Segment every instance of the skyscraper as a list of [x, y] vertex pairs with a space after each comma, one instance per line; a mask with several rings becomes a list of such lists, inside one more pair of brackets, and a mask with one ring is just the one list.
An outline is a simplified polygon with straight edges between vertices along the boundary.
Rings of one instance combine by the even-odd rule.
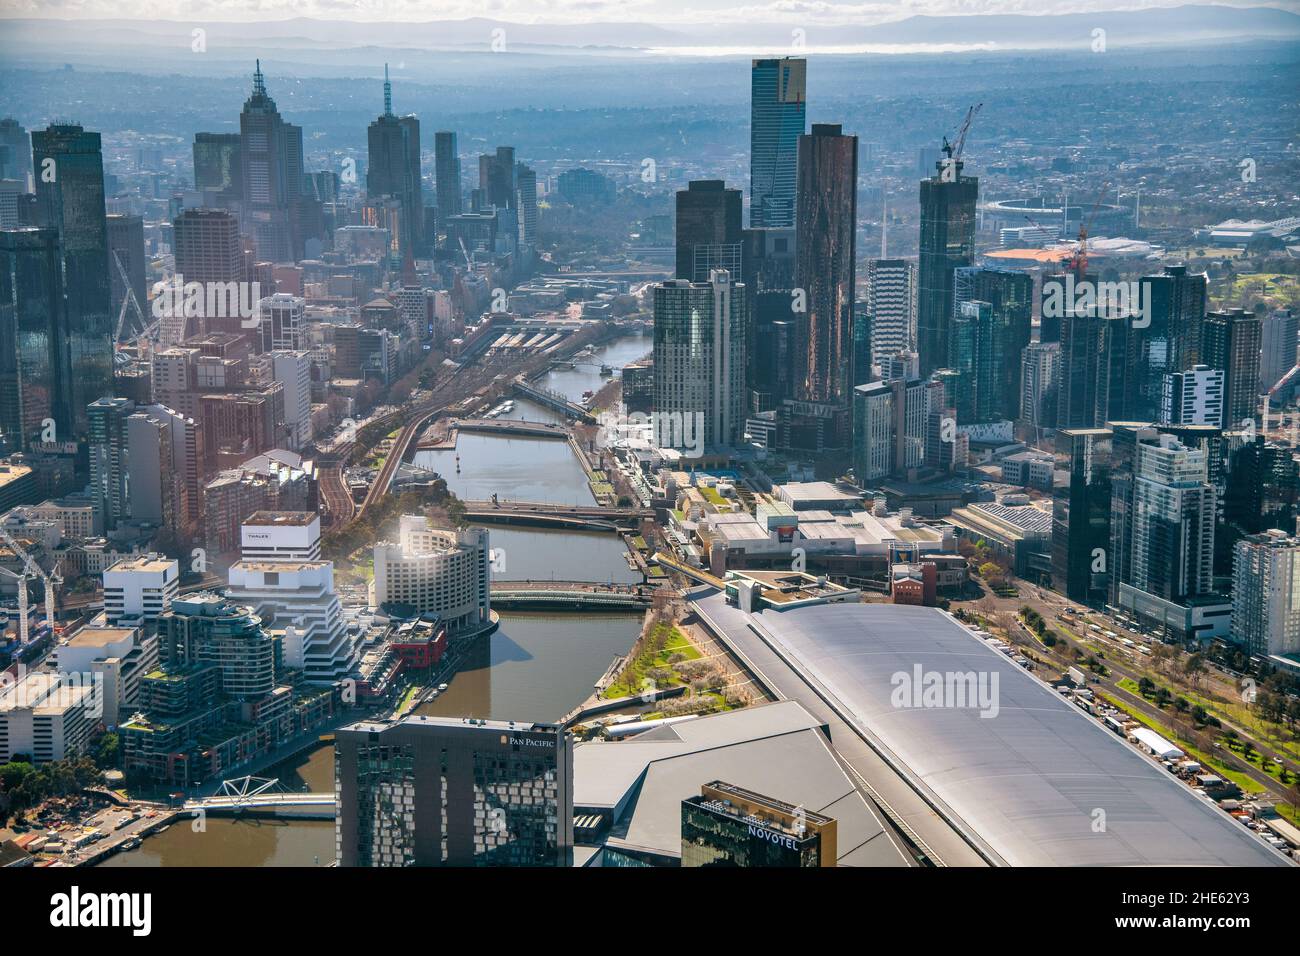
[[38, 215], [42, 224], [58, 231], [67, 311], [67, 343], [70, 359], [69, 401], [74, 435], [59, 438], [85, 438], [87, 407], [99, 398], [113, 394], [113, 336], [115, 313], [110, 312], [109, 256], [100, 135], [74, 125], [55, 125], [32, 134]]
[[1262, 335], [1262, 324], [1259, 316], [1241, 308], [1206, 313], [1203, 327], [1201, 355], [1203, 365], [1224, 371], [1224, 422], [1231, 427], [1248, 421], [1254, 421], [1259, 398], [1259, 357]]
[[457, 137], [454, 131], [437, 131], [435, 135], [435, 187], [439, 221], [444, 223], [452, 216], [462, 213], [461, 166], [457, 146]]
[[937, 163], [934, 175], [920, 182], [921, 219], [920, 224], [917, 311], [917, 349], [920, 359], [920, 371], [923, 377], [946, 363], [948, 352], [948, 330], [953, 314], [953, 269], [973, 265], [978, 178], [962, 175], [963, 163], [959, 160], [942, 160]]
[[[1054, 317], [1060, 321], [1060, 382], [1058, 390], [1057, 424], [1062, 428], [1089, 429], [1101, 426], [1108, 418], [1110, 386], [1108, 355], [1108, 321], [1095, 304], [1078, 304], [1066, 295], [1062, 313]], [[1072, 278], [1077, 284], [1095, 283], [1095, 276], [1074, 277], [1072, 272], [1062, 282]], [[1053, 311], [1044, 304], [1045, 315]], [[1052, 277], [1047, 281], [1054, 281], [1059, 277]]]
[[7, 450], [24, 450], [30, 443], [41, 440], [46, 418], [55, 421], [55, 437], [72, 437], [73, 412], [69, 404], [71, 388], [61, 256], [57, 230], [24, 228], [0, 231], [0, 428]]
[[364, 722], [341, 728], [336, 735], [337, 844], [339, 866], [571, 866], [573, 853], [573, 773], [572, 740], [559, 725], [508, 721], [417, 716], [384, 723]]
[[878, 364], [887, 356], [914, 349], [914, 328], [916, 309], [916, 267], [914, 263], [901, 259], [871, 259], [867, 261], [866, 290], [866, 309], [871, 318], [871, 349], [873, 362]]
[[1021, 366], [1019, 420], [1027, 426], [1038, 429], [1055, 428], [1057, 419], [1057, 396], [1061, 364], [1060, 342], [1047, 342], [1043, 343], [1032, 343], [1022, 351]]
[[814, 124], [810, 134], [799, 137], [797, 210], [796, 281], [805, 296], [806, 311], [796, 313], [795, 376], [795, 401], [806, 404], [797, 409], [787, 405], [787, 443], [795, 448], [847, 448], [850, 443], [850, 395], [853, 383], [852, 354], [852, 327], [855, 296], [855, 245], [858, 137], [843, 134], [840, 125]]
[[1108, 587], [1111, 501], [1111, 451], [1113, 431], [1101, 428], [1063, 429], [1055, 435], [1056, 471], [1066, 473], [1066, 480], [1054, 488], [1052, 539], [1052, 588], [1079, 603], [1100, 603], [1106, 596]]
[[484, 154], [479, 156], [479, 185], [485, 204], [500, 209], [517, 209], [516, 171], [515, 148], [510, 146], [498, 146], [494, 154]]
[[1259, 387], [1262, 392], [1266, 392], [1297, 364], [1297, 345], [1300, 340], [1300, 316], [1291, 308], [1277, 308], [1262, 319]]
[[0, 121], [0, 180], [7, 179], [16, 180], [24, 192], [28, 187], [28, 180], [32, 170], [32, 146], [31, 139], [26, 129], [13, 118], [8, 117]]
[[1219, 369], [1212, 369], [1204, 365], [1197, 365], [1186, 371], [1166, 374], [1165, 378], [1160, 420], [1163, 424], [1178, 425], [1211, 425], [1217, 427], [1223, 427], [1224, 373]]
[[113, 531], [120, 522], [130, 518], [130, 467], [128, 418], [135, 412], [134, 402], [124, 398], [105, 397], [92, 402], [87, 411], [88, 425], [89, 465], [91, 493], [95, 500], [106, 531]]
[[[973, 300], [988, 303], [992, 330], [989, 357], [990, 394], [986, 407], [990, 420], [1014, 420], [1019, 412], [1019, 393], [1021, 362], [1024, 349], [1030, 344], [1033, 303], [1033, 277], [1027, 273], [1005, 270], [969, 267], [954, 270], [954, 307], [959, 313], [962, 303]], [[948, 364], [953, 367], [954, 357], [950, 354]]]
[[538, 218], [537, 181], [536, 172], [530, 167], [522, 163], [516, 163], [516, 184], [519, 214], [519, 239], [521, 243], [531, 246], [537, 242]]
[[384, 112], [368, 126], [367, 194], [372, 199], [388, 197], [398, 200], [401, 210], [398, 237], [399, 251], [404, 258], [423, 254], [424, 231], [419, 120], [413, 115], [398, 117], [392, 112], [391, 85], [385, 64]]
[[751, 68], [750, 228], [791, 227], [795, 225], [796, 173], [799, 137], [804, 134], [806, 123], [806, 59], [786, 58], [776, 59], [754, 59]]
[[689, 182], [687, 189], [676, 192], [676, 278], [696, 282], [707, 282], [712, 269], [725, 269], [740, 280], [743, 263], [742, 196], [740, 190], [727, 188], [722, 180], [703, 180]]
[[744, 421], [745, 359], [744, 351], [748, 298], [744, 283], [734, 282], [726, 270], [713, 270], [708, 283], [695, 283], [679, 278], [654, 286], [654, 409], [657, 438], [665, 446], [689, 450], [689, 457], [698, 457], [704, 449], [733, 444], [740, 439]]
[[243, 194], [243, 177], [240, 164], [241, 160], [240, 134], [199, 132], [195, 134], [192, 151], [193, 157], [195, 189], [203, 194], [205, 205], [222, 206], [239, 201]]
[[1152, 420], [1160, 414], [1165, 374], [1185, 371], [1204, 361], [1201, 352], [1202, 329], [1206, 306], [1206, 274], [1189, 274], [1185, 266], [1166, 266], [1161, 273], [1142, 277], [1139, 281], [1139, 295], [1146, 308], [1142, 323], [1128, 323], [1125, 364], [1130, 367], [1122, 417], [1133, 420]]
[[[149, 306], [146, 285], [145, 247], [143, 221], [141, 217], [115, 214], [106, 216], [110, 256], [110, 304], [114, 318], [119, 314], [127, 287], [122, 278], [124, 272], [142, 312], [146, 312]], [[118, 269], [117, 262], [121, 262], [122, 270]]]
[[1121, 582], [1119, 593], [1122, 607], [1142, 603], [1130, 589], [1175, 605], [1183, 605], [1213, 591], [1214, 522], [1218, 502], [1213, 486], [1208, 483], [1207, 459], [1203, 450], [1187, 448], [1171, 435], [1162, 435], [1156, 440], [1137, 443], [1133, 482], [1129, 579]]
[[258, 256], [264, 260], [279, 262], [293, 261], [300, 257], [296, 246], [293, 223], [293, 206], [302, 194], [303, 174], [302, 132], [300, 127], [284, 122], [273, 99], [268, 95], [259, 61], [255, 71], [252, 93], [246, 101], [240, 116], [240, 164], [243, 183], [244, 227], [255, 238]]
[[971, 300], [961, 303], [951, 325], [949, 339], [949, 368], [958, 373], [950, 400], [957, 411], [957, 423], [962, 425], [993, 422], [1001, 405], [996, 389], [1001, 384], [995, 380], [995, 330], [992, 306], [986, 302]]
[[1236, 544], [1233, 568], [1232, 636], [1251, 656], [1300, 655], [1300, 540], [1277, 529], [1243, 539]]

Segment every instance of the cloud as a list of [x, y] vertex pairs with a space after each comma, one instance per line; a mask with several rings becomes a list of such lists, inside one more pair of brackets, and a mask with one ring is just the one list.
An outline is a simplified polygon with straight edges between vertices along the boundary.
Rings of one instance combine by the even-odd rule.
[[[264, 0], [3, 0], [0, 16], [17, 17], [148, 19], [191, 21], [237, 21], [280, 20], [299, 17], [333, 20], [426, 22], [480, 17], [524, 24], [574, 24], [598, 22], [641, 22], [661, 24], [730, 23], [874, 24], [918, 15], [939, 16], [994, 14], [1062, 14], [1181, 6], [1189, 0], [878, 0], [863, 2], [856, 0], [771, 0], [759, 3], [737, 3], [733, 0], [434, 0]], [[1261, 5], [1257, 0], [1215, 0], [1222, 6], [1273, 6], [1294, 10], [1300, 8], [1300, 0], [1279, 0]]]

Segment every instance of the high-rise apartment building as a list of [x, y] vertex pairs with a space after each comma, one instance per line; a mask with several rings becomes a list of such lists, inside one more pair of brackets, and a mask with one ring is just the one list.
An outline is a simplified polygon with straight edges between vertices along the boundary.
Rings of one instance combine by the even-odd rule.
[[1248, 654], [1262, 656], [1300, 655], [1300, 540], [1284, 531], [1275, 529], [1258, 535], [1249, 536], [1237, 542], [1234, 552], [1231, 631], [1233, 639], [1241, 644]]
[[1058, 399], [1057, 395], [1061, 364], [1061, 347], [1059, 342], [1032, 343], [1022, 351], [1019, 393], [1019, 420], [1029, 427], [1040, 429], [1056, 427]]
[[[960, 319], [963, 302], [976, 301], [988, 304], [991, 327], [988, 375], [991, 389], [984, 413], [990, 416], [988, 420], [1014, 420], [1019, 412], [1019, 393], [1022, 355], [1025, 348], [1030, 345], [1033, 304], [1033, 277], [1027, 273], [987, 268], [963, 267], [955, 270], [953, 279], [954, 321]], [[958, 354], [951, 346], [947, 366], [954, 367]]]
[[806, 59], [785, 57], [768, 59], [753, 59], [751, 68], [750, 228], [791, 227], [795, 225], [796, 177], [799, 138], [806, 130]]
[[745, 339], [748, 299], [745, 284], [733, 281], [730, 272], [714, 269], [708, 282], [693, 282], [679, 278], [654, 286], [654, 411], [662, 432], [655, 438], [665, 446], [687, 450], [689, 457], [697, 457], [707, 448], [725, 447], [739, 441], [744, 421], [745, 371]]
[[1277, 308], [1262, 318], [1259, 384], [1260, 390], [1265, 393], [1297, 365], [1297, 345], [1300, 340], [1300, 314], [1289, 308]]
[[1224, 371], [1203, 365], [1195, 365], [1190, 370], [1165, 374], [1160, 421], [1165, 424], [1176, 425], [1209, 425], [1217, 427], [1223, 427], [1224, 391]]
[[869, 259], [866, 264], [866, 310], [871, 319], [871, 350], [873, 362], [879, 364], [885, 357], [915, 348], [914, 331], [916, 312], [916, 264], [904, 259]]
[[1205, 452], [1188, 448], [1167, 434], [1155, 442], [1141, 442], [1137, 445], [1134, 475], [1130, 582], [1135, 589], [1177, 604], [1213, 591], [1214, 524], [1217, 502], [1214, 487], [1209, 484]]
[[531, 246], [536, 244], [538, 236], [538, 217], [537, 178], [535, 170], [522, 163], [516, 163], [516, 186], [519, 215], [519, 240], [523, 245]]
[[571, 739], [560, 725], [419, 716], [390, 723], [364, 722], [342, 728], [336, 733], [337, 859], [339, 866], [527, 866], [532, 867], [571, 866], [573, 853], [573, 763]]
[[1236, 427], [1247, 421], [1255, 421], [1259, 400], [1259, 358], [1262, 336], [1262, 322], [1258, 315], [1241, 309], [1207, 312], [1203, 325], [1201, 351], [1201, 362], [1206, 366], [1224, 371], [1224, 421], [1226, 426]]

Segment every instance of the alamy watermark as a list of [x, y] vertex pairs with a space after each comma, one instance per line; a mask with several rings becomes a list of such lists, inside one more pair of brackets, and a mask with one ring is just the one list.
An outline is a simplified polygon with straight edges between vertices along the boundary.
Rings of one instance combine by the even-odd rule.
[[1077, 280], [1073, 273], [1067, 273], [1063, 279], [1048, 279], [1043, 282], [1042, 315], [1048, 318], [1062, 319], [1095, 315], [1107, 319], [1130, 319], [1133, 328], [1147, 328], [1151, 321], [1150, 287], [1139, 281], [1098, 281], [1090, 279]]
[[919, 663], [914, 665], [912, 670], [895, 672], [891, 677], [891, 705], [900, 709], [978, 709], [981, 718], [995, 718], [999, 712], [999, 673], [995, 671], [968, 671], [962, 672], [925, 670]]

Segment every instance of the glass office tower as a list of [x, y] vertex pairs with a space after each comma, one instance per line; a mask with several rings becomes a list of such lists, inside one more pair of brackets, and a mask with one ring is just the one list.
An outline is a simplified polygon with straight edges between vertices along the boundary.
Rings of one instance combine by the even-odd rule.
[[753, 59], [751, 73], [751, 169], [750, 228], [792, 227], [795, 223], [796, 174], [799, 137], [804, 134], [806, 121], [806, 60], [793, 58]]
[[109, 251], [100, 135], [76, 125], [56, 125], [32, 133], [38, 213], [42, 225], [57, 231], [62, 258], [66, 314], [67, 347], [70, 361], [69, 397], [74, 435], [58, 437], [84, 439], [86, 431], [86, 409], [93, 401], [113, 393], [113, 333], [115, 316], [110, 313]]

